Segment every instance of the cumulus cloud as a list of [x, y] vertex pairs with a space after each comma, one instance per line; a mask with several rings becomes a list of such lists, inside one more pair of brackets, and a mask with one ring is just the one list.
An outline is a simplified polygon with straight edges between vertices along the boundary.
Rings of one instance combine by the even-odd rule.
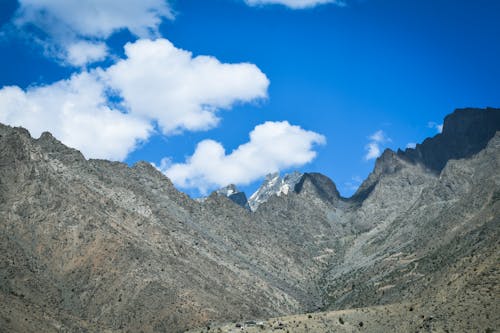
[[54, 34], [64, 33], [66, 31], [52, 31], [52, 29], [69, 29], [78, 35], [88, 37], [107, 38], [113, 33], [121, 29], [127, 29], [132, 33], [141, 37], [145, 37], [157, 32], [162, 18], [173, 18], [173, 13], [165, 0], [129, 0], [125, 3], [113, 0], [19, 0], [20, 5], [17, 16], [16, 23], [20, 25], [31, 23], [48, 32]]
[[89, 63], [91, 63], [105, 59], [108, 53], [107, 47], [105, 43], [100, 42], [78, 41], [68, 45], [66, 58], [68, 63], [74, 66], [79, 67], [83, 66]]
[[216, 113], [219, 109], [230, 109], [235, 102], [248, 102], [255, 99], [267, 97], [268, 79], [255, 65], [247, 63], [227, 64], [219, 62], [216, 58], [208, 56], [200, 56], [194, 57], [190, 52], [177, 48], [165, 38], [156, 40], [141, 40], [126, 45], [125, 50], [127, 58], [110, 67], [104, 73], [110, 85], [118, 91], [124, 97], [124, 105], [134, 114], [157, 120], [164, 134], [170, 134], [185, 130], [205, 130], [216, 126], [219, 120]]
[[379, 144], [375, 142], [369, 142], [365, 147], [365, 148], [367, 152], [365, 156], [365, 159], [368, 160], [374, 159], [378, 157], [381, 153]]
[[428, 128], [436, 129], [437, 133], [441, 133], [443, 129], [443, 124], [439, 124], [435, 122], [432, 121], [428, 122]]
[[325, 144], [326, 140], [324, 136], [314, 132], [305, 130], [298, 126], [290, 125], [287, 121], [273, 122], [269, 121], [255, 127], [249, 135], [251, 139], [246, 143], [241, 145], [230, 153], [226, 153], [224, 147], [218, 142], [211, 140], [204, 140], [198, 144], [192, 156], [188, 157], [184, 163], [171, 164], [167, 163], [166, 168], [162, 170], [177, 186], [184, 188], [195, 188], [204, 193], [211, 188], [224, 186], [230, 184], [248, 184], [269, 173], [292, 167], [297, 167], [310, 162], [316, 157], [316, 153], [313, 149], [315, 145]]
[[16, 86], [3, 87], [0, 91], [0, 122], [16, 126], [22, 126], [28, 129], [35, 138], [45, 131], [49, 131], [64, 143], [81, 151], [87, 157], [123, 160], [129, 152], [133, 150], [140, 141], [147, 139], [153, 129], [149, 122], [129, 114], [125, 114], [108, 106], [106, 88], [94, 73], [84, 73], [73, 75], [70, 79], [59, 81], [50, 85], [29, 88], [25, 91]]
[[[96, 57], [96, 47], [90, 54], [93, 56], [82, 57], [74, 61], [74, 52], [71, 52], [70, 46], [81, 41], [94, 44], [101, 42], [119, 30], [126, 29], [135, 35], [143, 38], [158, 36], [158, 28], [163, 18], [173, 19], [174, 15], [166, 0], [130, 0], [125, 3], [114, 0], [19, 0], [19, 6], [14, 21], [14, 25], [21, 29], [29, 27], [30, 33], [37, 33], [35, 40], [42, 44], [49, 55], [58, 57], [65, 63], [78, 66], [85, 60], [89, 62], [102, 59], [103, 49], [99, 49], [98, 57]], [[88, 56], [90, 51], [87, 46], [85, 50]]]
[[391, 141], [391, 139], [387, 137], [384, 131], [380, 130], [378, 130], [370, 136], [369, 137], [369, 142], [365, 147], [366, 152], [365, 156], [365, 160], [369, 160], [377, 158], [381, 153], [381, 145], [383, 144]]
[[416, 148], [416, 143], [411, 142], [407, 144], [406, 147], [406, 148], [410, 148], [412, 149]]
[[165, 39], [141, 40], [126, 46], [127, 57], [108, 69], [97, 68], [45, 86], [33, 87], [23, 90], [16, 86], [0, 88], [0, 122], [12, 125], [27, 127], [35, 137], [47, 129], [64, 143], [82, 151], [86, 157], [122, 160], [142, 141], [148, 140], [156, 123], [164, 134], [169, 135], [186, 130], [194, 131], [207, 129], [216, 125], [218, 121], [216, 113], [219, 109], [227, 109], [237, 102], [247, 102], [267, 96], [268, 78], [254, 65], [245, 63], [239, 64], [225, 64], [212, 57], [205, 56], [193, 57], [189, 52], [178, 49]]
[[379, 130], [370, 136], [369, 137], [369, 138], [371, 141], [380, 143], [384, 142], [388, 140], [385, 134], [382, 130]]
[[277, 4], [286, 6], [293, 9], [301, 9], [314, 7], [318, 5], [327, 4], [329, 3], [334, 4], [341, 6], [345, 6], [345, 2], [341, 0], [245, 0], [246, 4], [253, 6], [260, 5]]

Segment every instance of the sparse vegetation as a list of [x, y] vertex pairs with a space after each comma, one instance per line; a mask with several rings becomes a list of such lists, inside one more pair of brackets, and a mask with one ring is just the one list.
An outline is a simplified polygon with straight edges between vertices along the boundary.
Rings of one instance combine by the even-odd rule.
[[[130, 168], [123, 164], [98, 160], [87, 161], [76, 151], [54, 142], [33, 139], [21, 130], [0, 126], [0, 254], [0, 328], [9, 332], [50, 331], [57, 326], [62, 331], [158, 331], [177, 332], [196, 327], [192, 332], [315, 332], [410, 332], [418, 330], [492, 332], [500, 325], [498, 295], [499, 216], [497, 175], [500, 136], [477, 154], [450, 161], [439, 174], [396, 152], [386, 152], [361, 190], [364, 196], [347, 200], [335, 195], [335, 186], [319, 174], [309, 174], [301, 184], [301, 191], [274, 198], [260, 205], [257, 212], [251, 213], [224, 197], [209, 197], [202, 205], [177, 191], [166, 177], [145, 162]], [[257, 318], [281, 317], [260, 322]], [[320, 306], [326, 312], [315, 312]]]

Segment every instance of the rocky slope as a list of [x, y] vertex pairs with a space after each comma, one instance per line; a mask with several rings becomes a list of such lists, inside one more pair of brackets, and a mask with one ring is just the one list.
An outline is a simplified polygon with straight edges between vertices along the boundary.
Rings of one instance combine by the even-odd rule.
[[[291, 177], [269, 177], [260, 193], [248, 201], [258, 203], [253, 213], [228, 197], [238, 191], [213, 193], [202, 202], [195, 201], [175, 189], [168, 179], [146, 162], [134, 166], [99, 160], [85, 160], [78, 151], [66, 147], [46, 132], [36, 140], [24, 129], [0, 126], [0, 332], [100, 331], [119, 332], [178, 332], [195, 327], [215, 327], [213, 322], [243, 321], [323, 310], [334, 311], [305, 316], [280, 318], [289, 331], [327, 332], [331, 330], [383, 332], [392, 331], [484, 331], [500, 327], [498, 296], [499, 291], [500, 147], [500, 109], [462, 109], [445, 118], [443, 133], [425, 141], [412, 150], [394, 152], [387, 150], [377, 161], [374, 170], [351, 199], [341, 198], [333, 182], [321, 174], [296, 174]], [[267, 326], [258, 329], [272, 330], [276, 322], [264, 321]], [[218, 327], [228, 332], [236, 328], [234, 324]]]
[[[246, 317], [276, 315], [301, 311], [321, 305], [317, 283], [326, 264], [313, 258], [323, 255], [333, 229], [313, 205], [307, 205], [311, 216], [316, 216], [310, 226], [304, 226], [298, 216], [290, 217], [293, 227], [279, 214], [270, 218], [257, 216], [225, 197], [215, 193], [200, 204], [176, 190], [168, 179], [147, 163], [139, 163], [131, 168], [124, 164], [99, 160], [85, 160], [79, 152], [64, 146], [48, 133], [35, 140], [24, 129], [1, 126], [0, 131], [0, 231], [2, 254], [0, 261], [0, 293], [3, 301], [0, 306], [0, 326], [8, 331], [39, 331], [76, 330], [81, 327], [89, 330], [180, 331], [214, 319], [223, 320]], [[297, 198], [296, 204], [306, 205]]]

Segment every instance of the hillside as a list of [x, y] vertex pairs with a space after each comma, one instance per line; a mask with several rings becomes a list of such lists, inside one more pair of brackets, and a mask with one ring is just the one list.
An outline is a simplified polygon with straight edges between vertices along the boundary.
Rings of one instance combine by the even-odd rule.
[[[35, 140], [25, 129], [0, 126], [0, 331], [11, 332], [107, 331], [179, 332], [198, 327], [216, 327], [216, 323], [232, 322], [219, 328], [228, 332], [244, 321], [262, 319], [265, 329], [272, 330], [276, 323], [264, 319], [278, 316], [290, 332], [366, 331], [373, 332], [402, 331], [486, 331], [500, 327], [499, 281], [500, 169], [500, 109], [459, 109], [445, 119], [443, 132], [406, 151], [385, 151], [378, 159], [373, 171], [352, 198], [341, 198], [332, 180], [318, 173], [305, 174], [281, 195], [266, 195], [267, 182], [258, 197], [254, 213], [219, 191], [199, 202], [176, 190], [170, 180], [148, 163], [142, 162], [130, 167], [122, 163], [86, 159], [76, 150], [66, 147], [47, 132]], [[262, 328], [251, 326], [242, 329], [251, 332]], [[317, 312], [310, 317], [299, 313]]]

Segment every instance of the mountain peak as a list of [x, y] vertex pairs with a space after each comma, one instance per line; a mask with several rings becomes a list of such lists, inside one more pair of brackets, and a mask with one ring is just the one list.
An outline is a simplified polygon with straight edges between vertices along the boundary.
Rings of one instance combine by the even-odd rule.
[[307, 191], [311, 191], [321, 198], [327, 201], [332, 203], [339, 200], [341, 198], [336, 186], [332, 180], [326, 176], [320, 173], [305, 173], [295, 187], [295, 192], [299, 193], [303, 193]]
[[231, 184], [217, 190], [216, 191], [217, 194], [226, 196], [228, 197], [236, 193], [238, 193], [240, 192], [234, 184]]
[[282, 178], [278, 172], [269, 174], [266, 176], [264, 181], [257, 191], [252, 194], [248, 201], [251, 209], [253, 212], [257, 209], [259, 205], [267, 201], [271, 196], [275, 195], [279, 196], [284, 195], [288, 195], [289, 191], [294, 191], [296, 185], [302, 178], [303, 174], [297, 171], [285, 175]]
[[405, 163], [419, 165], [435, 174], [439, 174], [450, 159], [458, 159], [469, 158], [484, 149], [500, 128], [500, 109], [496, 108], [479, 109], [475, 108], [456, 109], [452, 114], [447, 115], [444, 120], [442, 133], [438, 134], [431, 138], [425, 139], [421, 144], [417, 144], [415, 148], [409, 148], [395, 152], [387, 148], [376, 160], [374, 170], [362, 184], [351, 199], [362, 201], [370, 194], [381, 178], [394, 173], [405, 167]]
[[270, 173], [265, 176], [265, 180], [263, 181], [268, 182], [272, 182], [274, 180], [279, 178], [280, 174], [279, 172], [272, 172], [274, 173]]
[[[34, 140], [22, 130], [0, 125], [0, 258], [0, 298], [0, 326], [9, 332], [50, 331], [56, 322], [64, 331], [152, 331], [184, 332], [190, 328], [205, 326], [192, 332], [219, 331], [210, 323], [229, 322], [228, 331], [234, 330], [236, 320], [246, 321], [250, 327], [256, 319], [317, 310], [362, 308], [362, 317], [353, 317], [354, 312], [342, 312], [346, 329], [362, 324], [372, 331], [415, 331], [424, 324], [436, 331], [492, 331], [485, 326], [500, 327], [495, 317], [498, 308], [481, 304], [496, 304], [495, 293], [484, 293], [484, 286], [495, 286], [498, 255], [500, 192], [497, 171], [500, 167], [500, 131], [482, 151], [469, 158], [450, 161], [439, 175], [423, 165], [440, 152], [438, 148], [450, 142], [439, 138], [465, 136], [465, 147], [454, 151], [469, 153], [475, 142], [464, 121], [449, 126], [464, 126], [462, 131], [447, 128], [444, 133], [428, 141], [415, 163], [402, 152], [385, 151], [377, 160], [373, 172], [360, 188], [366, 190], [355, 200], [342, 200], [332, 180], [318, 173], [269, 174], [252, 199], [257, 204], [267, 201], [253, 215], [232, 204], [236, 195], [245, 196], [232, 184], [210, 194], [206, 207], [195, 203], [176, 189], [164, 175], [147, 162], [139, 162], [131, 168], [125, 163], [77, 158], [77, 151], [66, 147], [47, 135]], [[339, 323], [339, 316], [307, 314], [307, 324], [330, 317]], [[390, 317], [382, 306], [388, 305], [397, 311]], [[172, 316], [171, 309], [183, 308], [182, 314]], [[464, 326], [462, 318], [479, 317]], [[284, 328], [274, 320], [269, 329]], [[380, 317], [366, 315], [375, 308]], [[484, 132], [483, 123], [478, 123], [477, 132]], [[376, 323], [388, 323], [388, 327], [378, 328]], [[487, 118], [493, 128], [499, 123]]]
[[404, 151], [398, 150], [397, 155], [414, 163], [423, 165], [427, 168], [438, 173], [444, 168], [448, 160], [466, 158], [470, 157], [485, 148], [490, 139], [495, 135], [496, 131], [500, 130], [500, 109], [496, 108], [477, 109], [475, 108], [456, 109], [452, 114], [447, 115], [444, 120], [442, 133], [425, 140], [414, 148], [409, 148]]
[[214, 192], [218, 195], [225, 196], [235, 203], [245, 208], [249, 209], [248, 201], [245, 193], [238, 190], [238, 189], [235, 184], [231, 184], [219, 189]]

